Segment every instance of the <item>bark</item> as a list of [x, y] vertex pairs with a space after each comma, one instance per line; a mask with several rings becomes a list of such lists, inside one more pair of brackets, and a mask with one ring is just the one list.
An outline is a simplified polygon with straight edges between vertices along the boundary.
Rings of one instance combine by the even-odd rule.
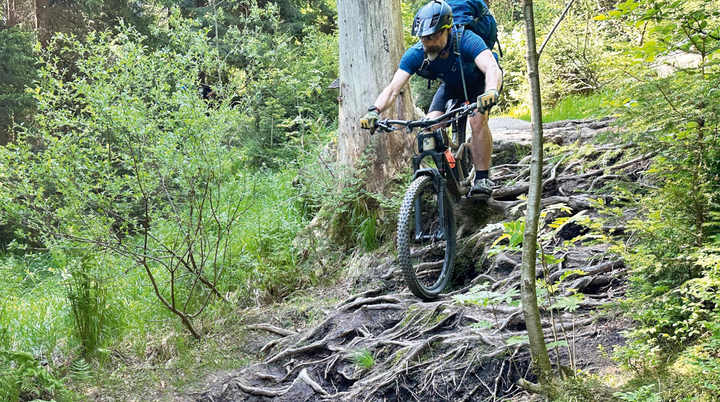
[[10, 28], [14, 27], [18, 23], [15, 4], [15, 0], [7, 0], [6, 2], [6, 6], [7, 26]]
[[[399, 170], [409, 165], [412, 152], [412, 137], [403, 131], [388, 133], [376, 133], [374, 138], [359, 127], [359, 120], [373, 103], [384, 87], [389, 84], [404, 52], [401, 4], [400, 0], [380, 0], [374, 1], [338, 0], [338, 21], [340, 38], [339, 97], [338, 162], [353, 170], [363, 153], [372, 141], [373, 147], [366, 179], [366, 187], [371, 191], [382, 191], [384, 185]], [[397, 98], [396, 103], [383, 113], [383, 118], [404, 119], [414, 119], [414, 109], [409, 84]]]
[[49, 4], [49, 0], [35, 0], [35, 26], [37, 33], [39, 41], [43, 47], [46, 47], [49, 39], [48, 22]]
[[533, 135], [531, 159], [530, 188], [529, 188], [522, 257], [521, 286], [522, 309], [525, 318], [534, 368], [541, 385], [550, 384], [551, 366], [542, 330], [536, 294], [536, 262], [537, 234], [540, 209], [539, 209], [542, 191], [543, 157], [543, 137], [540, 87], [538, 69], [538, 54], [536, 48], [536, 41], [532, 0], [524, 0], [524, 15], [527, 40], [527, 51], [528, 75], [531, 90]]

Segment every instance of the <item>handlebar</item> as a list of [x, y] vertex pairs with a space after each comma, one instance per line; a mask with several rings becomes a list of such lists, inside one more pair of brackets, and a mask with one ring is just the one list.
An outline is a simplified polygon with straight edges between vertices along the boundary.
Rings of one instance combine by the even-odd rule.
[[474, 114], [477, 107], [477, 102], [474, 103], [460, 106], [460, 107], [450, 110], [434, 119], [423, 119], [414, 121], [406, 120], [393, 120], [387, 119], [381, 120], [376, 123], [376, 127], [382, 131], [389, 132], [401, 129], [394, 126], [396, 125], [404, 126], [410, 131], [415, 128], [428, 128], [443, 123], [448, 123], [461, 118], [465, 116]]

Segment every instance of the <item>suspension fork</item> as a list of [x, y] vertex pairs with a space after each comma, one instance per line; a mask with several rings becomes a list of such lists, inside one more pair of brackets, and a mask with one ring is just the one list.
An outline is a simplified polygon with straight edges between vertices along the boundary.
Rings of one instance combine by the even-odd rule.
[[[426, 169], [417, 169], [414, 175], [414, 179], [421, 176], [430, 176], [433, 180], [435, 185], [438, 190], [438, 214], [439, 228], [431, 233], [424, 233], [422, 226], [422, 201], [421, 197], [415, 198], [415, 241], [425, 240], [438, 241], [446, 240], [448, 236], [447, 229], [450, 224], [446, 220], [445, 208], [450, 208], [453, 206], [445, 204], [447, 187], [447, 181], [440, 173], [437, 169], [428, 168]], [[441, 159], [441, 155], [437, 156]]]

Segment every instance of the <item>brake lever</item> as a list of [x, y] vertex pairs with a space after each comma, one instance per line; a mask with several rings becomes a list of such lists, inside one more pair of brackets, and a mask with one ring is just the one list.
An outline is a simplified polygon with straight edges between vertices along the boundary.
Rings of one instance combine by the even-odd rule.
[[[388, 124], [383, 121], [379, 121], [378, 120], [376, 129], [379, 129], [384, 132], [391, 132], [396, 130], [393, 126], [389, 126]], [[387, 120], [388, 119], [384, 120], [387, 121]]]
[[[481, 109], [477, 106], [473, 108], [470, 108], [471, 104], [467, 103], [463, 105], [464, 109], [462, 113], [467, 113], [466, 115], [469, 117], [475, 116], [480, 110]], [[470, 110], [469, 112], [467, 111]]]

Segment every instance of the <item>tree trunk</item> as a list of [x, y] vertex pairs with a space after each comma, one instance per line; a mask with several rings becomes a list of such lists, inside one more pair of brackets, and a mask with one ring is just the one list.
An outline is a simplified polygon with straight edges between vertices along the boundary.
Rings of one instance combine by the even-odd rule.
[[530, 186], [528, 195], [522, 257], [521, 288], [522, 307], [528, 333], [533, 365], [541, 385], [549, 384], [551, 377], [551, 366], [543, 334], [537, 301], [535, 275], [536, 269], [537, 235], [540, 205], [542, 193], [543, 141], [541, 99], [538, 69], [538, 56], [536, 48], [536, 41], [532, 0], [524, 0], [524, 14], [527, 43], [527, 52], [528, 76], [531, 91], [533, 136], [532, 147]]
[[46, 47], [49, 40], [48, 24], [49, 0], [35, 0], [35, 26], [39, 41], [43, 47]]
[[[413, 148], [412, 137], [403, 131], [388, 133], [376, 132], [373, 139], [366, 130], [360, 130], [359, 120], [373, 103], [384, 87], [389, 84], [404, 52], [403, 30], [400, 0], [378, 0], [374, 1], [338, 0], [338, 17], [340, 40], [340, 57], [339, 66], [340, 94], [338, 145], [338, 161], [352, 170], [366, 149], [372, 142], [373, 148], [365, 178], [367, 190], [382, 192], [385, 185], [400, 169], [409, 166]], [[414, 119], [414, 108], [408, 84], [393, 105], [383, 113], [383, 118]]]
[[7, 0], [6, 3], [6, 9], [7, 25], [10, 29], [11, 28], [18, 24], [16, 9], [15, 4], [15, 0]]

